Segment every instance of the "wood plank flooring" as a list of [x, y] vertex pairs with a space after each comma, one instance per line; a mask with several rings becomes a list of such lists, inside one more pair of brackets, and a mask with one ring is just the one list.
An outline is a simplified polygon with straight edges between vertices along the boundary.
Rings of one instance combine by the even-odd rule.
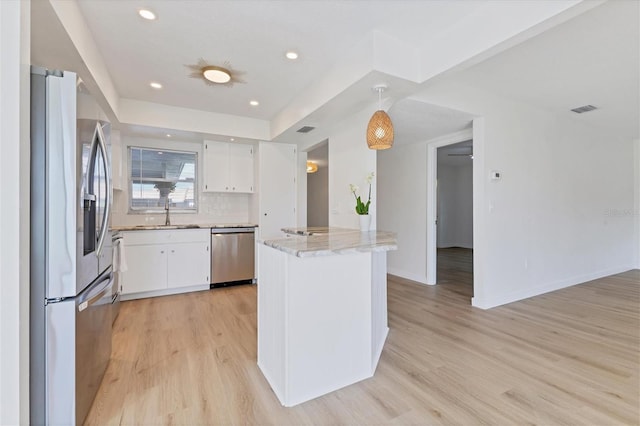
[[115, 325], [113, 358], [86, 422], [91, 425], [122, 424], [157, 425], [182, 424], [337, 425], [416, 425], [503, 425], [526, 424], [549, 425], [639, 425], [640, 271], [636, 270], [485, 311], [470, 306], [472, 284], [461, 270], [440, 268], [440, 286], [426, 286], [390, 277], [388, 293], [390, 332], [375, 377], [292, 408], [282, 408], [256, 364], [256, 286], [241, 286], [187, 294], [124, 302]]

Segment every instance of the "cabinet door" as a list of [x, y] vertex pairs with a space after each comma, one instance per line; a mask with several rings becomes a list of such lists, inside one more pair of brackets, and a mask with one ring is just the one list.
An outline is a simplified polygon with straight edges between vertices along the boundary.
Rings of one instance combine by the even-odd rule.
[[128, 294], [167, 289], [167, 247], [163, 245], [136, 245], [136, 246], [126, 246], [126, 258], [128, 270], [122, 274], [122, 290], [123, 294]]
[[262, 238], [268, 239], [284, 236], [280, 228], [296, 226], [296, 216], [295, 212], [296, 198], [296, 189], [297, 157], [295, 145], [266, 142], [261, 142], [259, 146], [259, 180], [260, 184], [259, 197], [259, 231]]
[[229, 144], [229, 179], [230, 191], [237, 192], [249, 193], [253, 192], [254, 182], [253, 146], [244, 144]]
[[168, 287], [170, 288], [194, 286], [195, 285], [209, 284], [209, 272], [210, 258], [209, 243], [201, 242], [190, 243], [174, 244], [169, 247], [168, 270]]
[[112, 130], [111, 137], [111, 163], [112, 185], [114, 190], [123, 190], [126, 184], [126, 179], [123, 172], [123, 168], [122, 153], [123, 153], [119, 135], [119, 131]]
[[203, 170], [203, 178], [204, 182], [202, 186], [203, 192], [225, 192], [230, 190], [228, 179], [229, 170], [228, 153], [229, 144], [222, 142], [204, 141]]

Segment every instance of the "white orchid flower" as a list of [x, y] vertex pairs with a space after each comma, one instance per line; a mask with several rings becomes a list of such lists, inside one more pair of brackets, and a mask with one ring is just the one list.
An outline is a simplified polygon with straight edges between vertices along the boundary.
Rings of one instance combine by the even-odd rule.
[[374, 172], [372, 172], [366, 176], [366, 181], [370, 186], [372, 182], [375, 175]]
[[359, 187], [353, 184], [348, 185], [350, 186], [350, 192], [354, 193], [354, 194], [358, 191]]

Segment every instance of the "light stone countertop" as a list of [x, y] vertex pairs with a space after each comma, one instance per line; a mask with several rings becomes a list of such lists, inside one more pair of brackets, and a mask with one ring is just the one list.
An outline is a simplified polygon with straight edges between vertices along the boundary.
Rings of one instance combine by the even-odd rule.
[[292, 235], [286, 238], [266, 240], [258, 240], [258, 242], [297, 257], [311, 257], [349, 254], [363, 252], [376, 252], [397, 250], [396, 233], [384, 231], [374, 231], [362, 232], [358, 230], [341, 228], [286, 228], [282, 230]]
[[150, 230], [165, 230], [188, 229], [198, 229], [221, 228], [256, 228], [257, 224], [239, 223], [228, 224], [208, 223], [203, 224], [186, 224], [164, 225], [134, 225], [112, 226], [112, 231], [127, 231]]

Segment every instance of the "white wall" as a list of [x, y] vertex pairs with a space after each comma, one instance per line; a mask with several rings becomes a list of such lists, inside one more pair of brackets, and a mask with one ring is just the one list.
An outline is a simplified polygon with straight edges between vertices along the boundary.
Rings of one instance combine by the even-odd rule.
[[473, 248], [473, 167], [470, 159], [465, 165], [454, 165], [439, 164], [437, 169], [438, 179], [438, 211], [437, 248], [454, 247]]
[[29, 100], [30, 28], [29, 1], [6, 0], [0, 2], [0, 133], [0, 185], [2, 196], [0, 200], [0, 424], [28, 424], [29, 412], [28, 374], [29, 370], [29, 312], [29, 215], [19, 213], [29, 211]]
[[635, 225], [636, 247], [635, 257], [636, 261], [636, 268], [640, 270], [640, 139], [634, 141], [635, 151], [635, 186], [634, 190], [635, 196], [635, 208], [634, 215]]
[[307, 181], [308, 175], [306, 171], [307, 153], [302, 151], [298, 148], [297, 151], [297, 178], [296, 183], [297, 187], [296, 200], [296, 227], [307, 227]]
[[426, 240], [427, 226], [426, 215], [427, 201], [426, 192], [427, 172], [426, 168], [427, 158], [427, 150], [425, 142], [403, 146], [395, 146], [388, 150], [381, 151], [378, 155], [377, 167], [378, 171], [377, 183], [378, 187], [378, 229], [397, 232], [398, 250], [388, 252], [388, 273], [423, 283], [427, 283], [426, 256]]
[[[355, 200], [349, 189], [349, 184], [354, 184], [360, 187], [359, 195], [366, 199], [368, 192], [368, 186], [364, 180], [369, 173], [376, 171], [376, 152], [368, 148], [366, 141], [366, 128], [369, 120], [375, 109], [368, 108], [338, 124], [328, 137], [329, 149], [329, 226], [359, 229], [359, 220], [355, 210]], [[376, 229], [376, 211], [378, 204], [376, 197], [376, 178], [372, 186], [372, 201], [369, 211], [371, 218], [371, 230]]]
[[[621, 215], [616, 213], [634, 208], [634, 170], [632, 141], [615, 135], [614, 130], [592, 127], [579, 121], [568, 112], [553, 114], [524, 104], [509, 101], [455, 82], [443, 80], [419, 94], [417, 98], [426, 102], [484, 116], [484, 146], [478, 175], [484, 188], [484, 201], [474, 209], [485, 214], [480, 225], [485, 236], [483, 246], [484, 259], [482, 275], [476, 273], [473, 305], [488, 308], [626, 270], [638, 263], [633, 257], [636, 243], [633, 215]], [[497, 182], [488, 180], [491, 169], [501, 171], [503, 178]]]
[[148, 224], [163, 224], [165, 220], [165, 213], [155, 214], [130, 214], [128, 209], [129, 197], [128, 172], [129, 168], [128, 161], [128, 147], [132, 146], [191, 151], [198, 153], [198, 213], [185, 213], [171, 212], [171, 224], [248, 223], [254, 215], [251, 211], [252, 194], [217, 193], [207, 192], [202, 192], [200, 188], [203, 176], [202, 162], [203, 156], [203, 148], [202, 143], [184, 141], [122, 136], [122, 167], [124, 172], [123, 191], [114, 191], [113, 226]]
[[328, 166], [320, 167], [315, 173], [307, 174], [307, 222], [308, 226], [328, 226], [329, 208], [328, 202], [329, 198], [328, 178], [329, 174]]

